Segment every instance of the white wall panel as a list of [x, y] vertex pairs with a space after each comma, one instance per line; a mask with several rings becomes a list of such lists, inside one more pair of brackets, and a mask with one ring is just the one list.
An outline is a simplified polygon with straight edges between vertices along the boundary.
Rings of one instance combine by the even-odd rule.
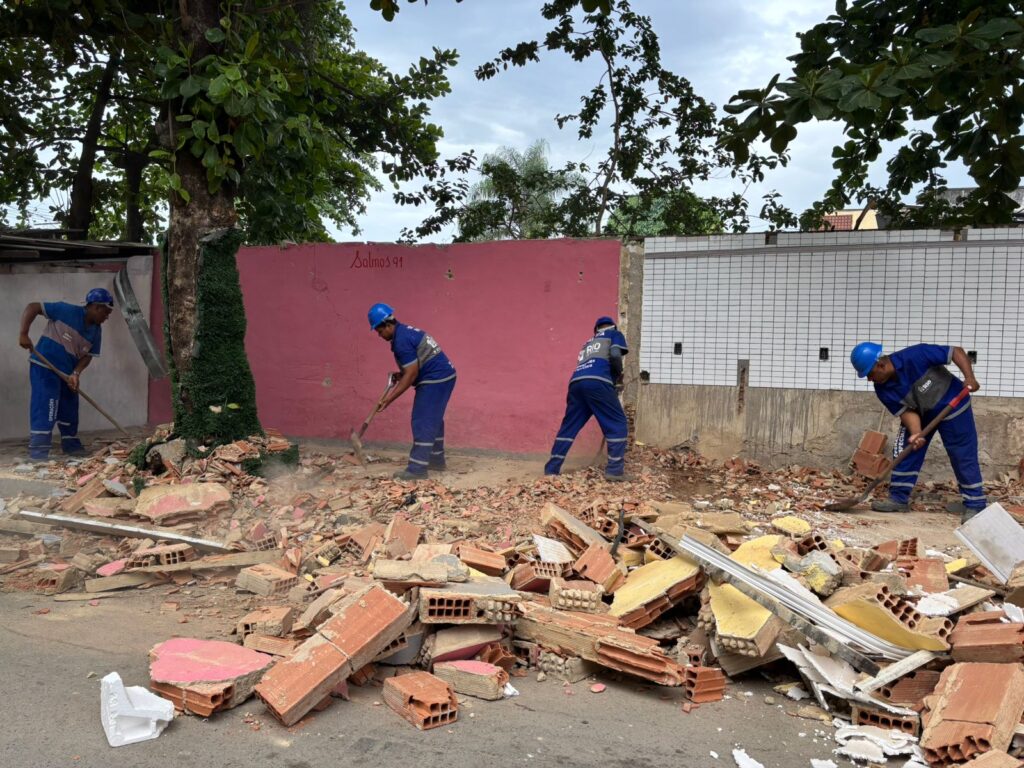
[[[737, 385], [737, 361], [749, 360], [748, 386], [865, 391], [872, 385], [856, 377], [847, 359], [851, 348], [861, 340], [880, 341], [889, 352], [920, 342], [957, 345], [977, 352], [976, 372], [982, 385], [981, 395], [1024, 397], [1024, 352], [1021, 293], [1024, 238], [1020, 229], [968, 230], [963, 241], [954, 241], [952, 233], [938, 230], [780, 234], [777, 244], [765, 244], [765, 235], [732, 235], [694, 238], [650, 238], [646, 243], [640, 364], [654, 384]], [[829, 348], [829, 361], [818, 361], [821, 347]]]

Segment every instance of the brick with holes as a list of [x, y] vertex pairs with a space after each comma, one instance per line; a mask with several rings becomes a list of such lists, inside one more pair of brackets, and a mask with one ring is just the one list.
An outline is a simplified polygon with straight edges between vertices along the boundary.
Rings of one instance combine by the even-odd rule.
[[427, 672], [419, 671], [388, 678], [383, 685], [383, 699], [390, 708], [421, 731], [441, 727], [455, 722], [458, 717], [458, 704], [454, 692], [449, 684]]
[[518, 615], [518, 606], [523, 598], [505, 582], [491, 582], [478, 582], [454, 585], [443, 588], [421, 588], [419, 592], [419, 620], [426, 624], [494, 624], [514, 622]]

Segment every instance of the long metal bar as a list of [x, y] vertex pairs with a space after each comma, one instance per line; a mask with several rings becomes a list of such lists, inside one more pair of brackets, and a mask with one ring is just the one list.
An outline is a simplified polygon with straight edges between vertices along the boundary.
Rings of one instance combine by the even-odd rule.
[[118, 523], [112, 523], [78, 516], [61, 514], [48, 514], [37, 510], [23, 509], [18, 512], [19, 516], [48, 525], [58, 526], [104, 534], [140, 538], [150, 538], [189, 544], [199, 549], [221, 552], [231, 552], [231, 548], [220, 542], [187, 536], [173, 530], [156, 527], [143, 527]]
[[872, 653], [894, 660], [905, 658], [913, 652], [890, 643], [875, 636], [820, 605], [811, 602], [730, 558], [687, 536], [677, 543], [683, 554], [695, 557], [730, 574], [741, 582], [750, 585], [753, 590], [762, 592], [791, 610], [816, 624], [826, 627], [838, 633]]

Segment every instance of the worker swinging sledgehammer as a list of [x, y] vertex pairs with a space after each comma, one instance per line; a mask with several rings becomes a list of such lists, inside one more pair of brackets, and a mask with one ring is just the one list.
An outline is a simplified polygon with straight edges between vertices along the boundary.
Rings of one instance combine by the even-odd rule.
[[[934, 432], [924, 437], [920, 436], [922, 425], [929, 422], [966, 387], [972, 393], [980, 389], [967, 353], [960, 347], [918, 344], [885, 356], [881, 344], [863, 341], [852, 350], [850, 359], [859, 376], [873, 382], [876, 394], [889, 411], [900, 418], [902, 424], [893, 448], [895, 457], [909, 444], [916, 449], [894, 467], [889, 486], [889, 499], [872, 502], [872, 509], [881, 512], [909, 512], [909, 501]], [[969, 398], [939, 423], [938, 429], [959, 485], [962, 501], [947, 505], [947, 511], [960, 513], [963, 523], [985, 508], [987, 504], [978, 457], [978, 437]], [[964, 374], [964, 383], [952, 375], [945, 366], [952, 362]]]
[[626, 340], [610, 317], [602, 316], [595, 323], [594, 336], [584, 344], [578, 356], [578, 363], [569, 381], [565, 414], [544, 470], [545, 475], [557, 475], [577, 435], [591, 416], [595, 416], [607, 441], [608, 461], [605, 472], [606, 479], [613, 481], [624, 481], [624, 461], [628, 429], [626, 416], [617, 394], [622, 385], [623, 357], [628, 351]]
[[416, 390], [412, 412], [413, 445], [406, 470], [394, 473], [396, 478], [404, 480], [426, 479], [428, 470], [443, 471], [446, 467], [444, 444], [444, 419], [447, 406], [456, 383], [455, 368], [435, 340], [423, 330], [397, 322], [393, 308], [386, 304], [376, 303], [368, 310], [369, 325], [383, 339], [390, 342], [392, 352], [401, 370], [396, 376], [397, 382], [382, 400], [378, 410], [384, 410], [411, 386]]
[[[62, 453], [78, 456], [86, 451], [78, 436], [79, 408], [78, 383], [81, 374], [93, 358], [100, 355], [102, 331], [101, 327], [113, 310], [113, 297], [104, 287], [88, 291], [84, 306], [63, 302], [29, 303], [22, 314], [18, 345], [28, 350], [34, 350], [29, 334], [31, 324], [38, 315], [44, 316], [48, 323], [29, 360], [31, 389], [29, 455], [31, 460], [44, 461], [49, 458], [54, 423], [60, 428]], [[41, 356], [69, 377], [65, 382], [42, 361]]]

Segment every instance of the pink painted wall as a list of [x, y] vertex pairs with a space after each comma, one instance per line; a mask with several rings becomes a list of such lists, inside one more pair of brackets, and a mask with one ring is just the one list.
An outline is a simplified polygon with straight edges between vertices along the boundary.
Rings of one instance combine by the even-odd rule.
[[[547, 453], [564, 410], [566, 384], [580, 346], [590, 336], [596, 316], [617, 313], [620, 244], [614, 240], [555, 240], [408, 247], [390, 244], [312, 244], [303, 246], [243, 248], [238, 257], [248, 319], [247, 347], [255, 377], [261, 421], [291, 436], [342, 438], [364, 419], [384, 387], [387, 373], [396, 368], [388, 345], [367, 327], [366, 311], [373, 302], [384, 301], [395, 307], [398, 320], [426, 329], [450, 357], [458, 372], [458, 382], [447, 412], [446, 431], [449, 446], [529, 453]], [[367, 435], [367, 441], [403, 442], [411, 440], [409, 421], [412, 391], [375, 419]], [[169, 419], [169, 388], [158, 381], [151, 390], [151, 415], [154, 421]], [[600, 437], [592, 424], [576, 450], [594, 450]]]

